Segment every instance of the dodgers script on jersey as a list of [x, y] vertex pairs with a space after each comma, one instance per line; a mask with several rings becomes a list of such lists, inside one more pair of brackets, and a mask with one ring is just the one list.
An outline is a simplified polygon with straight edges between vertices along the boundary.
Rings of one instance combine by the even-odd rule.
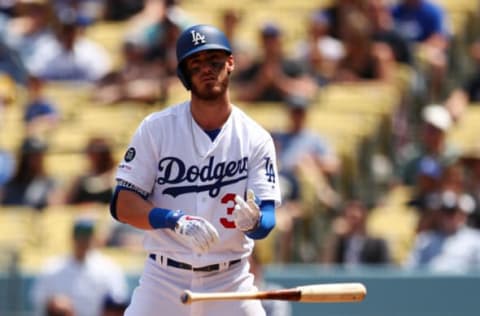
[[202, 255], [194, 254], [171, 229], [160, 229], [147, 231], [144, 243], [145, 249], [152, 253], [159, 253], [196, 266], [201, 266], [247, 257], [253, 248], [253, 241], [235, 227], [232, 214], [235, 203], [235, 195], [244, 196], [247, 189], [252, 188], [259, 200], [274, 200], [278, 206], [280, 202], [280, 191], [278, 183], [275, 150], [270, 134], [234, 105], [231, 114], [214, 141], [197, 125], [191, 115], [189, 102], [185, 102], [147, 116], [135, 133], [123, 160], [118, 167], [117, 180], [126, 181], [149, 193], [148, 199], [157, 207], [176, 210], [181, 208], [186, 214], [204, 217], [216, 227], [221, 240], [212, 247], [208, 254]]

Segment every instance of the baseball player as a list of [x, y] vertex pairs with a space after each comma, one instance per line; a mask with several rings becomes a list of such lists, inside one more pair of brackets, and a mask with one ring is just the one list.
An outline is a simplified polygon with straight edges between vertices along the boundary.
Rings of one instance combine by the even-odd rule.
[[266, 237], [275, 225], [274, 209], [280, 202], [280, 191], [276, 177], [277, 171], [273, 141], [268, 133], [238, 108], [231, 104], [228, 91], [229, 77], [235, 65], [231, 47], [225, 35], [215, 27], [207, 25], [195, 25], [182, 32], [177, 41], [178, 76], [183, 84], [190, 92], [190, 100], [149, 115], [140, 124], [122, 161], [118, 166], [117, 179], [118, 183], [111, 205], [112, 216], [120, 221], [145, 230], [144, 246], [148, 253], [143, 273], [125, 315], [130, 316], [175, 315], [265, 315], [260, 303], [254, 300], [221, 302], [201, 302], [188, 305], [181, 304], [180, 297], [185, 289], [202, 292], [217, 291], [251, 291], [255, 289], [247, 258], [252, 252], [254, 240]]

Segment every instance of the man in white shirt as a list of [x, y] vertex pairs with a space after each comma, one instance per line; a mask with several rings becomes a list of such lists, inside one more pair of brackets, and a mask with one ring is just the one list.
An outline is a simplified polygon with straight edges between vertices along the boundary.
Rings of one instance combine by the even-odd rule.
[[435, 271], [462, 272], [480, 269], [480, 232], [466, 225], [467, 216], [474, 210], [475, 203], [471, 196], [464, 194], [458, 194], [451, 191], [443, 191], [439, 197], [441, 205], [437, 211], [438, 218], [437, 227], [438, 228], [423, 232], [418, 235], [409, 259], [406, 266], [413, 268], [427, 268]]
[[94, 239], [94, 224], [92, 220], [81, 218], [74, 223], [72, 234], [73, 240], [73, 249], [70, 255], [52, 258], [45, 266], [43, 272], [36, 281], [32, 289], [32, 293], [35, 315], [43, 315], [50, 297], [61, 295], [71, 298], [76, 316], [101, 316], [104, 300], [107, 294], [127, 300], [129, 293], [125, 275], [117, 265], [92, 248]]
[[82, 35], [82, 28], [75, 16], [61, 18], [61, 24], [57, 36], [57, 40], [51, 45], [45, 46], [37, 52], [36, 58], [32, 59], [29, 65], [29, 70], [35, 75], [45, 80], [52, 81], [64, 81], [95, 82], [110, 72], [112, 67], [110, 57], [107, 52], [102, 46]]

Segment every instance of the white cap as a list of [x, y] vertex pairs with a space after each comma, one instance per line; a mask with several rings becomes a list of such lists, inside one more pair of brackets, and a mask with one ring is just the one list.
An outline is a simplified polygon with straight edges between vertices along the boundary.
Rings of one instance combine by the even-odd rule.
[[422, 112], [422, 117], [424, 121], [430, 124], [443, 131], [445, 131], [449, 129], [452, 123], [452, 119], [450, 114], [444, 106], [436, 104], [432, 104], [425, 107]]

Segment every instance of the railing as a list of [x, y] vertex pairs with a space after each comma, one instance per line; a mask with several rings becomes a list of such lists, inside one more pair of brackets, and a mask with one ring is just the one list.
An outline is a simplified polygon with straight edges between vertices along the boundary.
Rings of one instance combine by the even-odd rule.
[[[367, 288], [367, 295], [364, 301], [357, 303], [292, 303], [293, 316], [315, 316], [319, 315], [334, 316], [475, 316], [479, 314], [477, 299], [480, 280], [480, 271], [459, 274], [404, 270], [397, 267], [376, 267], [342, 268], [334, 266], [296, 264], [288, 265], [269, 265], [264, 267], [266, 281], [274, 282], [286, 288], [319, 283], [354, 282], [363, 282]], [[36, 274], [21, 274], [17, 277], [1, 273], [0, 278], [0, 293], [2, 300], [0, 306], [0, 314], [10, 316], [30, 316], [32, 312], [28, 294]], [[128, 273], [128, 277], [131, 290], [136, 286], [140, 271]]]

